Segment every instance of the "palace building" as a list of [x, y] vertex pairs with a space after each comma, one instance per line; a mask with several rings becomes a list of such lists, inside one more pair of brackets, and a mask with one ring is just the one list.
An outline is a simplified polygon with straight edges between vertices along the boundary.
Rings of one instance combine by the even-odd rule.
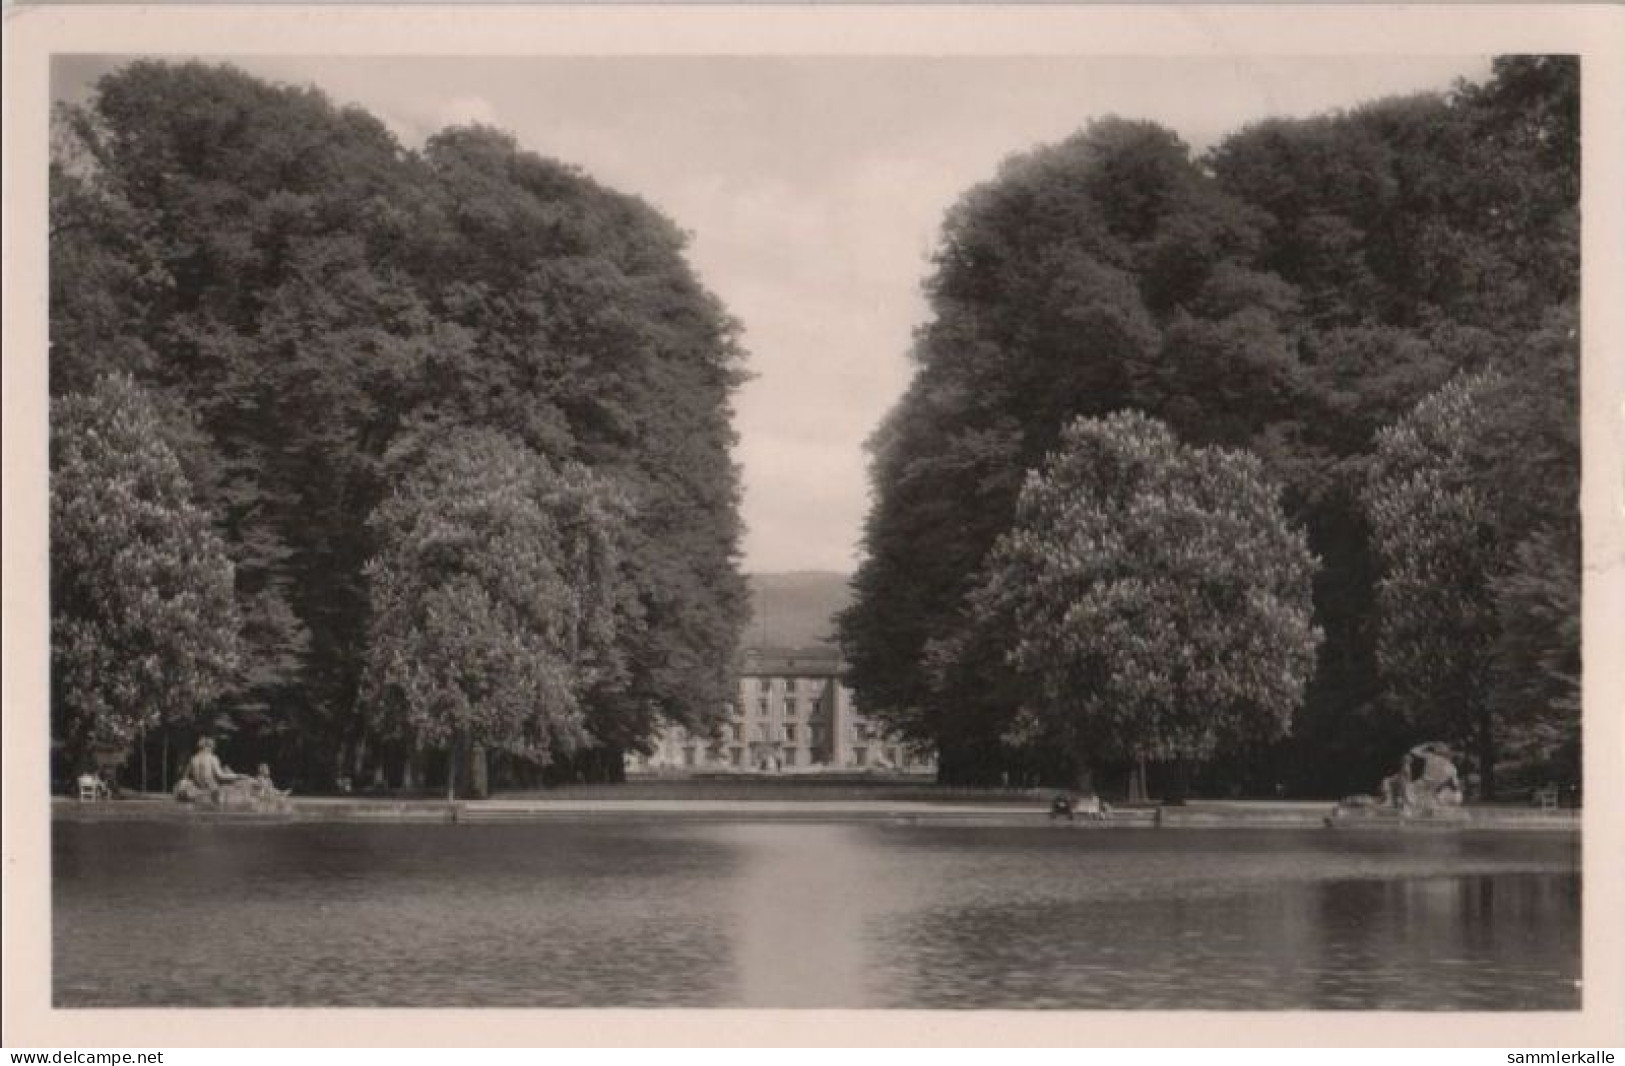
[[838, 650], [817, 646], [801, 648], [750, 648], [741, 657], [734, 700], [728, 704], [715, 733], [699, 737], [676, 725], [663, 731], [649, 755], [628, 756], [628, 773], [880, 771], [934, 775], [935, 759], [905, 745], [855, 710], [849, 689], [840, 681], [842, 663]]

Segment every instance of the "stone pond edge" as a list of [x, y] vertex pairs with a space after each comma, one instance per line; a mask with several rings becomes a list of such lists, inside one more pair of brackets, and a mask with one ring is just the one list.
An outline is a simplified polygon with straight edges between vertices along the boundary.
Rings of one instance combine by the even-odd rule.
[[1543, 811], [1502, 808], [1467, 809], [1449, 818], [1411, 817], [1345, 817], [1332, 804], [1236, 805], [1215, 804], [1117, 810], [1107, 819], [1052, 823], [1045, 809], [899, 802], [566, 800], [407, 801], [330, 799], [295, 799], [289, 811], [274, 813], [216, 811], [155, 799], [87, 803], [58, 798], [51, 803], [52, 821], [73, 822], [135, 821], [217, 823], [292, 823], [296, 822], [486, 824], [562, 821], [629, 820], [856, 822], [1015, 827], [1053, 824], [1058, 828], [1099, 829], [1150, 828], [1328, 828], [1369, 831], [1514, 831], [1577, 832], [1582, 828], [1579, 810]]

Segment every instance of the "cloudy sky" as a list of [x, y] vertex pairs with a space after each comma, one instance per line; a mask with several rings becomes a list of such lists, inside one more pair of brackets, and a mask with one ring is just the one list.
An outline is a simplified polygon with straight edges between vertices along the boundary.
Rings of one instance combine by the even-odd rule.
[[[1112, 114], [1160, 121], [1200, 151], [1233, 129], [1269, 115], [1307, 115], [1390, 95], [1448, 88], [1455, 78], [1487, 75], [1487, 57], [1246, 59], [1046, 58], [355, 58], [257, 56], [233, 61], [248, 71], [278, 81], [319, 86], [338, 102], [359, 104], [380, 117], [412, 148], [445, 125], [477, 121], [510, 130], [529, 149], [578, 165], [612, 187], [644, 197], [693, 235], [690, 256], [700, 276], [743, 324], [752, 380], [737, 396], [748, 570], [852, 569], [868, 499], [865, 440], [906, 384], [911, 331], [927, 314], [920, 291], [943, 213], [966, 188], [991, 176], [1004, 156], [1062, 138], [1097, 116]], [[53, 73], [57, 96], [81, 97], [91, 79], [121, 61], [99, 58], [59, 59]]]

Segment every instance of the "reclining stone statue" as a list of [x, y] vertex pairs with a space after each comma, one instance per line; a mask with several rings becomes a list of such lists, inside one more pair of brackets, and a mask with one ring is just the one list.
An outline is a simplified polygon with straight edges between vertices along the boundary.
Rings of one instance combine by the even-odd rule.
[[1463, 787], [1448, 746], [1438, 742], [1426, 742], [1410, 748], [1402, 757], [1398, 769], [1380, 782], [1375, 796], [1360, 795], [1348, 797], [1341, 801], [1335, 814], [1349, 816], [1362, 809], [1375, 815], [1381, 812], [1392, 812], [1404, 817], [1442, 815], [1460, 808], [1463, 798]]
[[200, 738], [197, 749], [174, 792], [177, 801], [192, 803], [207, 802], [220, 809], [263, 812], [290, 810], [287, 791], [278, 789], [273, 785], [268, 765], [261, 763], [255, 777], [235, 773], [223, 766], [215, 752], [215, 744], [211, 738]]

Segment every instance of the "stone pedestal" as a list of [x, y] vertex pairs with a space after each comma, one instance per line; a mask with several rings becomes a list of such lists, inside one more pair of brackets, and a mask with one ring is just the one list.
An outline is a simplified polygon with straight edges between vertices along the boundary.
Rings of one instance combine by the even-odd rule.
[[1409, 825], [1459, 826], [1469, 823], [1471, 819], [1469, 813], [1460, 807], [1450, 808], [1439, 808], [1426, 812], [1407, 812], [1396, 808], [1371, 805], [1355, 805], [1339, 804], [1325, 820], [1328, 826], [1377, 827], [1397, 827]]

